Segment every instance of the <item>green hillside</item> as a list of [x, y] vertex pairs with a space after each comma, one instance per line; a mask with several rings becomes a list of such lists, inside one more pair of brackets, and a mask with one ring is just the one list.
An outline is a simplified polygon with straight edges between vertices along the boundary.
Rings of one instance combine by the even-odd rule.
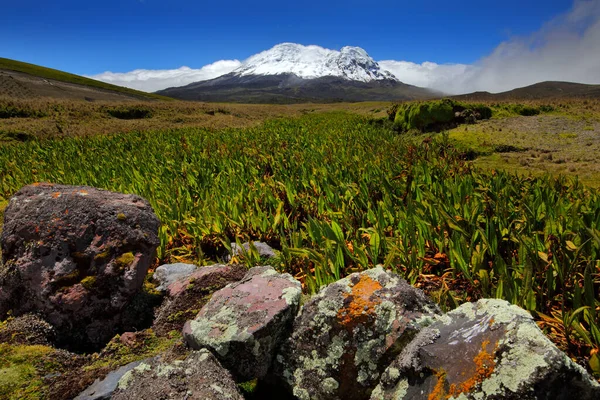
[[92, 87], [126, 94], [138, 97], [160, 100], [174, 100], [168, 97], [114, 85], [88, 78], [54, 69], [44, 67], [33, 64], [13, 60], [0, 57], [0, 69], [16, 71], [43, 78]]

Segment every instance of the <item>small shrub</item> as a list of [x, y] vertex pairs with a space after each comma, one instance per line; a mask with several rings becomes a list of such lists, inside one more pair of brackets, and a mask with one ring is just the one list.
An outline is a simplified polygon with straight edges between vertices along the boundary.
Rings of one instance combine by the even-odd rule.
[[127, 120], [151, 118], [153, 113], [151, 109], [143, 107], [135, 106], [133, 107], [127, 107], [115, 108], [107, 110], [108, 114], [115, 118]]
[[35, 140], [35, 136], [31, 134], [24, 132], [6, 132], [0, 131], [0, 142], [28, 142], [34, 140]]
[[31, 107], [21, 106], [8, 102], [9, 103], [0, 104], [0, 119], [15, 118], [40, 118], [46, 116], [44, 112], [40, 110], [36, 110]]
[[526, 150], [512, 145], [502, 144], [500, 145], [495, 146], [494, 150], [497, 154], [498, 153], [521, 152]]

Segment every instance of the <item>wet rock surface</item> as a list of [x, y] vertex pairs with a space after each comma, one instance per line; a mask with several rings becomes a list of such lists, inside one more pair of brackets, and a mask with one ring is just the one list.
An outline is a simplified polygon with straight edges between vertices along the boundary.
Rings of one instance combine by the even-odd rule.
[[186, 323], [183, 329], [184, 340], [194, 349], [209, 348], [232, 373], [237, 381], [245, 381], [266, 376], [278, 345], [289, 333], [292, 322], [299, 306], [301, 294], [301, 284], [288, 274], [279, 274], [271, 267], [252, 267], [241, 281], [227, 286], [214, 294], [195, 319]]
[[142, 362], [123, 376], [119, 381], [117, 390], [112, 396], [112, 400], [166, 399], [204, 400], [208, 399], [219, 400], [242, 400], [243, 398], [229, 372], [222, 367], [217, 359], [206, 348], [189, 355], [185, 360], [179, 360], [168, 363], [162, 363], [158, 361]]
[[123, 366], [114, 371], [110, 372], [103, 380], [98, 379], [84, 391], [77, 396], [74, 400], [110, 400], [114, 392], [117, 388], [119, 380], [128, 372], [139, 366], [143, 362], [148, 363], [152, 361], [148, 359], [146, 360], [136, 361]]
[[178, 280], [184, 279], [188, 276], [192, 274], [198, 268], [196, 265], [183, 263], [176, 263], [172, 264], [165, 264], [157, 267], [153, 275], [153, 279], [159, 283], [155, 290], [164, 291], [167, 289], [169, 285]]
[[248, 271], [244, 265], [230, 265], [216, 264], [211, 266], [199, 267], [191, 274], [171, 283], [166, 290], [167, 296], [163, 303], [157, 311], [153, 326], [158, 335], [162, 335], [174, 330], [180, 331], [187, 320], [193, 319], [207, 302], [213, 293], [229, 284], [241, 280]]
[[3, 232], [1, 238], [3, 265], [0, 269], [0, 318], [4, 318], [10, 310], [14, 316], [35, 311], [55, 327], [60, 344], [75, 348], [100, 346], [108, 341], [118, 329], [121, 313], [141, 287], [159, 241], [157, 235], [159, 222], [148, 202], [137, 196], [111, 192], [89, 187], [46, 184], [25, 186], [12, 197], [5, 211]]
[[579, 366], [574, 363], [544, 335], [527, 312], [502, 300], [486, 299], [475, 303], [468, 303], [445, 315], [420, 333], [402, 353], [392, 362], [383, 375], [379, 386], [373, 391], [371, 399], [447, 399], [451, 398], [474, 399], [600, 399], [600, 386]]
[[326, 287], [304, 305], [300, 314], [295, 320], [292, 334], [277, 357], [275, 369], [298, 399], [367, 399], [379, 381], [380, 375], [387, 366], [422, 328], [430, 323], [439, 310], [422, 292], [415, 289], [397, 275], [385, 271], [380, 267], [360, 273], [356, 273]]

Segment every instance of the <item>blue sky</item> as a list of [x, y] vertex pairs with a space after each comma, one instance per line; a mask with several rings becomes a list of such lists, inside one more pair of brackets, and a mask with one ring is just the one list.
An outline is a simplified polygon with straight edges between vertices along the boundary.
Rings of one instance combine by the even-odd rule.
[[516, 35], [527, 35], [538, 30], [546, 22], [570, 9], [574, 3], [570, 0], [509, 0], [489, 2], [480, 0], [448, 1], [320, 1], [309, 0], [301, 2], [267, 1], [103, 0], [55, 0], [4, 1], [0, 13], [0, 56], [26, 61], [75, 73], [91, 75], [109, 70], [122, 72], [137, 69], [172, 69], [184, 65], [197, 68], [221, 59], [242, 59], [282, 42], [315, 44], [334, 50], [346, 45], [362, 46], [376, 60], [407, 60], [418, 63], [429, 61], [440, 63], [472, 63], [492, 52], [498, 44]]

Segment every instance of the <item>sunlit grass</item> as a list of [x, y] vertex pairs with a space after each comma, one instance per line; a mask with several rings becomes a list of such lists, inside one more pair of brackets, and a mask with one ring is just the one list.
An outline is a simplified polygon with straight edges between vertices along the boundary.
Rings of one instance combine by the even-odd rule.
[[162, 222], [158, 257], [162, 262], [183, 260], [207, 263], [220, 259], [231, 241], [263, 240], [280, 250], [277, 268], [298, 276], [309, 293], [352, 272], [380, 264], [399, 272], [412, 284], [429, 275], [450, 283], [437, 299], [448, 304], [485, 297], [504, 298], [533, 312], [537, 317], [559, 322], [567, 351], [585, 357], [600, 346], [600, 325], [597, 294], [600, 289], [600, 194], [574, 179], [564, 178], [516, 176], [502, 171], [483, 172], [464, 160], [464, 149], [457, 149], [446, 135], [415, 142], [415, 136], [402, 136], [362, 116], [345, 113], [312, 114], [296, 119], [276, 119], [248, 129], [176, 129], [115, 135], [30, 141], [0, 147], [0, 203], [24, 185], [40, 181], [93, 186], [116, 191], [139, 194], [149, 200]]

